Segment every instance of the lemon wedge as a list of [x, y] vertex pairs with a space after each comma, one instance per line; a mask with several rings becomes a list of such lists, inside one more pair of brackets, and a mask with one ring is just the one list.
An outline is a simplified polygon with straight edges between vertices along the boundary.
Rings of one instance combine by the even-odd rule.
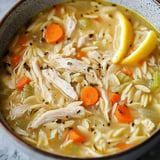
[[133, 41], [133, 29], [131, 24], [125, 15], [124, 16], [121, 12], [117, 12], [115, 13], [115, 17], [117, 21], [117, 22], [115, 30], [115, 34], [113, 43], [115, 43], [114, 45], [116, 49], [116, 50], [112, 58], [112, 62], [115, 63], [117, 63], [121, 61], [127, 53], [129, 48]]
[[148, 31], [145, 36], [145, 37], [138, 47], [134, 50], [131, 52], [130, 53], [126, 58], [123, 59], [125, 60], [122, 60], [121, 64], [126, 65], [133, 65], [140, 61], [141, 60], [145, 59], [148, 55], [149, 57], [150, 52], [151, 54], [152, 52], [155, 48], [158, 42], [157, 37], [154, 31]]

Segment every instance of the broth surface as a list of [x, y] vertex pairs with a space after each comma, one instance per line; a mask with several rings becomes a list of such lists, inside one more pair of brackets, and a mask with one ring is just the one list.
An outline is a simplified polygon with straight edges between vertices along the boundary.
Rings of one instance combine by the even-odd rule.
[[[64, 155], [74, 157], [98, 157], [115, 154], [128, 149], [143, 142], [151, 136], [159, 129], [160, 117], [160, 45], [159, 36], [153, 28], [149, 28], [148, 22], [141, 21], [138, 16], [126, 8], [111, 3], [95, 1], [69, 1], [46, 9], [33, 17], [29, 24], [21, 28], [8, 47], [9, 54], [1, 58], [1, 86], [0, 84], [1, 111], [7, 122], [14, 132], [26, 142], [43, 150], [60, 155]], [[131, 55], [133, 58], [129, 61], [125, 60]], [[149, 47], [143, 50], [143, 46]], [[135, 52], [137, 56], [133, 56]]]

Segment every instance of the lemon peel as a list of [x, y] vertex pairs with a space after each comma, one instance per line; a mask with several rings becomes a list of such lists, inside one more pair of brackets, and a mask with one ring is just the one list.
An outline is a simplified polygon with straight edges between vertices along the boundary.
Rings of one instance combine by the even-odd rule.
[[121, 61], [125, 56], [127, 53], [129, 48], [133, 41], [133, 29], [131, 24], [125, 15], [124, 16], [121, 12], [117, 12], [115, 16], [119, 22], [120, 28], [121, 26], [121, 31], [120, 31], [121, 33], [119, 39], [119, 44], [120, 42], [119, 46], [118, 50], [117, 50], [112, 59], [113, 64], [114, 63], [117, 63]]
[[141, 43], [139, 47], [128, 56], [122, 60], [121, 64], [124, 65], [133, 65], [149, 56], [155, 48], [158, 42], [156, 34], [154, 31], [149, 31], [146, 36], [143, 42]]

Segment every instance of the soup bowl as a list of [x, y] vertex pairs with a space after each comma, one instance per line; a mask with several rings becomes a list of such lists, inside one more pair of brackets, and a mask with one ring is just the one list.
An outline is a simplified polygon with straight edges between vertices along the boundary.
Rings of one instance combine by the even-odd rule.
[[[22, 150], [28, 155], [35, 159], [41, 160], [64, 159], [106, 159], [111, 160], [136, 159], [142, 155], [147, 152], [160, 141], [160, 131], [157, 131], [152, 137], [148, 139], [144, 142], [132, 148], [114, 155], [107, 156], [95, 158], [77, 158], [67, 157], [49, 153], [40, 149], [37, 148], [25, 142], [17, 136], [15, 135], [6, 122], [1, 113], [0, 115], [0, 125], [5, 135], [13, 141], [16, 147], [18, 147]], [[13, 36], [16, 34], [20, 27], [28, 22], [31, 17], [40, 11], [50, 6], [55, 5], [61, 2], [63, 2], [63, 0], [33, 0], [35, 1], [29, 0], [23, 0], [19, 2], [18, 2], [5, 16], [0, 23], [0, 54], [1, 56], [7, 53], [7, 52], [6, 48]], [[160, 2], [155, 0], [154, 1], [148, 0], [142, 1], [144, 0], [133, 0], [135, 1], [124, 0], [118, 1], [120, 0], [110, 0], [110, 3], [111, 2], [123, 5], [127, 7], [141, 15], [151, 23], [158, 31], [159, 33], [160, 29]], [[7, 32], [7, 37], [6, 35]]]

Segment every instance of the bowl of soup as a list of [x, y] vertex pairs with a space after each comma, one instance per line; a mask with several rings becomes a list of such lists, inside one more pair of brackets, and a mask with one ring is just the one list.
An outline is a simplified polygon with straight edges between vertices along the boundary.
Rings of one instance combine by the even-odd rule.
[[[145, 19], [133, 11], [114, 2], [89, 0], [89, 1], [80, 0], [66, 1], [51, 1], [37, 0], [33, 2], [26, 0], [21, 2], [16, 6], [12, 10], [2, 22], [0, 26], [0, 36], [1, 58], [0, 67], [1, 73], [0, 77], [1, 83], [0, 82], [1, 123], [8, 136], [14, 138], [14, 143], [24, 149], [26, 153], [32, 155], [37, 159], [135, 159], [146, 152], [160, 140], [159, 128], [160, 124], [160, 37], [156, 13], [150, 12], [156, 17], [153, 21], [154, 27]], [[158, 8], [156, 3], [153, 2], [152, 6]], [[138, 1], [135, 5], [141, 4]]]

